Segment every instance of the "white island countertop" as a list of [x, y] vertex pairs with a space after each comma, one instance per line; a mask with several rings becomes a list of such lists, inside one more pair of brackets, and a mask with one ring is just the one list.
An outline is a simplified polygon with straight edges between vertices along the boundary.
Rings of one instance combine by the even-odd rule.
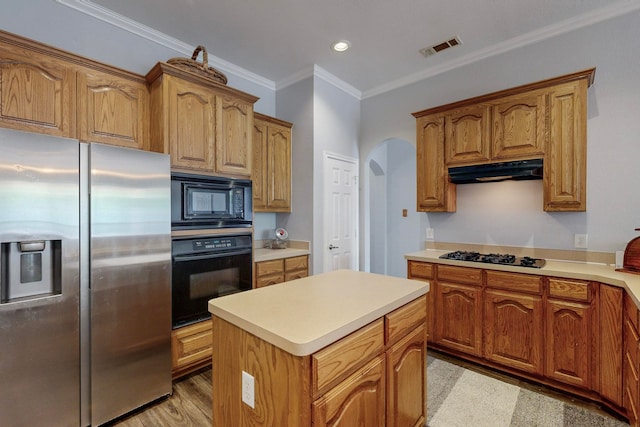
[[209, 312], [296, 356], [305, 356], [313, 353], [428, 292], [430, 283], [349, 270], [338, 270], [209, 300]]

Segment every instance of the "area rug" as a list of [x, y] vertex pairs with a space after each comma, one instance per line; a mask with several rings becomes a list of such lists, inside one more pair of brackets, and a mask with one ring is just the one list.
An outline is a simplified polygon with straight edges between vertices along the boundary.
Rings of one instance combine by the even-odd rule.
[[584, 405], [576, 405], [473, 371], [433, 356], [428, 355], [427, 398], [428, 415], [427, 427], [622, 427], [630, 425], [604, 413], [591, 409]]

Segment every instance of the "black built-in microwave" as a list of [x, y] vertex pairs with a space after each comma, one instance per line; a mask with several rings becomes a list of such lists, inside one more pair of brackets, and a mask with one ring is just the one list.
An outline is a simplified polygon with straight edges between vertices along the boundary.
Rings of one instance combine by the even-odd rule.
[[180, 173], [174, 172], [171, 176], [171, 203], [172, 229], [207, 228], [252, 227], [252, 182], [248, 180]]

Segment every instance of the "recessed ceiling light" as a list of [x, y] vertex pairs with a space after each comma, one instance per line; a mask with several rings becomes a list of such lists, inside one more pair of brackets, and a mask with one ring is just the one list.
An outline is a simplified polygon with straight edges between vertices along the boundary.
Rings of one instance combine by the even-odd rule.
[[341, 40], [332, 44], [332, 49], [337, 52], [343, 52], [349, 49], [351, 43], [345, 40]]

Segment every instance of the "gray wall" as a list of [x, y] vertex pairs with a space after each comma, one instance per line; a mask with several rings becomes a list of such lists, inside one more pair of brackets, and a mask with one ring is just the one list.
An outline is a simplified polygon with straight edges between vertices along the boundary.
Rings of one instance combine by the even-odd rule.
[[362, 101], [361, 158], [366, 159], [374, 148], [389, 138], [399, 138], [415, 143], [415, 119], [411, 116], [412, 112], [487, 93], [586, 69], [596, 67], [595, 82], [588, 94], [587, 213], [545, 213], [542, 209], [542, 186], [540, 181], [458, 185], [457, 212], [421, 214], [420, 228], [404, 234], [408, 240], [414, 232], [423, 236], [427, 227], [434, 228], [436, 241], [573, 249], [574, 233], [585, 233], [589, 235], [588, 250], [610, 252], [623, 249], [627, 242], [638, 234], [633, 230], [640, 225], [640, 192], [636, 189], [640, 179], [638, 135], [640, 131], [640, 54], [640, 13], [634, 13], [597, 24], [477, 62]]

